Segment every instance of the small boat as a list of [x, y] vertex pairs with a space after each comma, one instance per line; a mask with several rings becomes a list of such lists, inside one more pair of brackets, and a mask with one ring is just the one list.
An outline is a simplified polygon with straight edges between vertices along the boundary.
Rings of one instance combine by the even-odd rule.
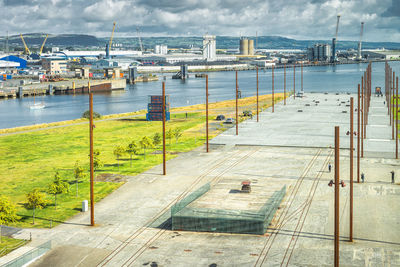
[[34, 110], [41, 109], [45, 108], [45, 104], [43, 102], [39, 103], [35, 103], [35, 96], [36, 94], [34, 90], [34, 101], [33, 105], [30, 106], [30, 109]]

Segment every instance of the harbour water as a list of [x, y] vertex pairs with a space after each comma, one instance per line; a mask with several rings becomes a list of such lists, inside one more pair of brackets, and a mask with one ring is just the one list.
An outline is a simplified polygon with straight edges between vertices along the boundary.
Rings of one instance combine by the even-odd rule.
[[[83, 112], [88, 110], [88, 95], [55, 95], [51, 96], [37, 97], [36, 101], [45, 103], [45, 109], [33, 110], [29, 108], [33, 103], [33, 98], [0, 100], [0, 129], [36, 124], [53, 122], [80, 118]], [[309, 67], [303, 69], [303, 87], [305, 92], [357, 92], [357, 83], [361, 83], [361, 77], [368, 64], [352, 64], [348, 65]], [[157, 74], [161, 77], [158, 82], [141, 83], [130, 85], [123, 91], [118, 91], [107, 94], [94, 94], [94, 110], [103, 115], [130, 112], [147, 108], [148, 95], [154, 95], [161, 94], [162, 74]], [[171, 107], [191, 105], [205, 102], [205, 78], [195, 78], [192, 72], [186, 82], [171, 79], [172, 74], [165, 74], [166, 92], [170, 95]], [[235, 72], [230, 71], [226, 72], [209, 72], [209, 101], [219, 101], [235, 98]], [[256, 71], [240, 71], [238, 75], [239, 79], [239, 87], [242, 97], [252, 96], [256, 95]], [[271, 94], [272, 83], [271, 70], [259, 70], [259, 86], [260, 94]], [[372, 87], [379, 86], [384, 87], [384, 62], [373, 64]], [[284, 69], [275, 69], [275, 92], [283, 92], [284, 76]], [[286, 72], [286, 90], [293, 90], [293, 68], [288, 68]], [[301, 75], [300, 66], [296, 70], [296, 91], [301, 90]], [[397, 74], [400, 70], [400, 62], [389, 63]]]

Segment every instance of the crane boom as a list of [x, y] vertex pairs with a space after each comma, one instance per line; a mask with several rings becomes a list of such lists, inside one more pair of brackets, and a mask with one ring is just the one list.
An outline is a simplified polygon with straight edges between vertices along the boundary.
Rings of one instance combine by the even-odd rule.
[[362, 42], [363, 33], [364, 27], [364, 22], [361, 22], [361, 26], [360, 37], [360, 42]]
[[337, 40], [338, 34], [339, 25], [340, 15], [337, 15], [336, 31], [335, 36], [336, 40]]
[[358, 45], [357, 54], [357, 59], [360, 60], [362, 59], [361, 49], [362, 45], [362, 39], [364, 27], [364, 22], [361, 22], [360, 38]]
[[20, 37], [23, 43], [25, 50], [25, 54], [30, 55], [31, 53], [29, 49], [26, 44], [22, 34], [20, 34]]
[[113, 27], [109, 43], [109, 49], [111, 50], [112, 43], [115, 29], [116, 25], [116, 22], [113, 22]]
[[41, 55], [46, 42], [48, 37], [48, 34], [46, 34], [46, 36], [41, 46], [39, 53], [39, 55]]

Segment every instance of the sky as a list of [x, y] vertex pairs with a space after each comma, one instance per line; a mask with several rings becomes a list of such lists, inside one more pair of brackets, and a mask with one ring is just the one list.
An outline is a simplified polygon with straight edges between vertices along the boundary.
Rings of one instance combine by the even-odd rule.
[[257, 31], [258, 36], [269, 36], [273, 35], [305, 40], [327, 40], [332, 38], [335, 33], [337, 14], [341, 15], [338, 36], [338, 40], [359, 40], [361, 20], [365, 22], [363, 41], [387, 41], [400, 42], [400, 0], [244, 0], [96, 0], [0, 0], [0, 35], [26, 33], [34, 33], [43, 32], [53, 34], [78, 33], [94, 35], [100, 37], [110, 36], [114, 20], [116, 24], [115, 37], [136, 36], [136, 30], [139, 26], [141, 36], [201, 36], [206, 33], [215, 35], [236, 36], [255, 36]]

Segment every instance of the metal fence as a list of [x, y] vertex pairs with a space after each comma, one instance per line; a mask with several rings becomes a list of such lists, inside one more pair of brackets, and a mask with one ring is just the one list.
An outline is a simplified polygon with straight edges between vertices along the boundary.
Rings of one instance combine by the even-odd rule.
[[18, 267], [22, 266], [36, 258], [44, 254], [51, 249], [51, 240], [49, 240], [41, 245], [29, 251], [17, 258], [1, 266], [2, 267]]

